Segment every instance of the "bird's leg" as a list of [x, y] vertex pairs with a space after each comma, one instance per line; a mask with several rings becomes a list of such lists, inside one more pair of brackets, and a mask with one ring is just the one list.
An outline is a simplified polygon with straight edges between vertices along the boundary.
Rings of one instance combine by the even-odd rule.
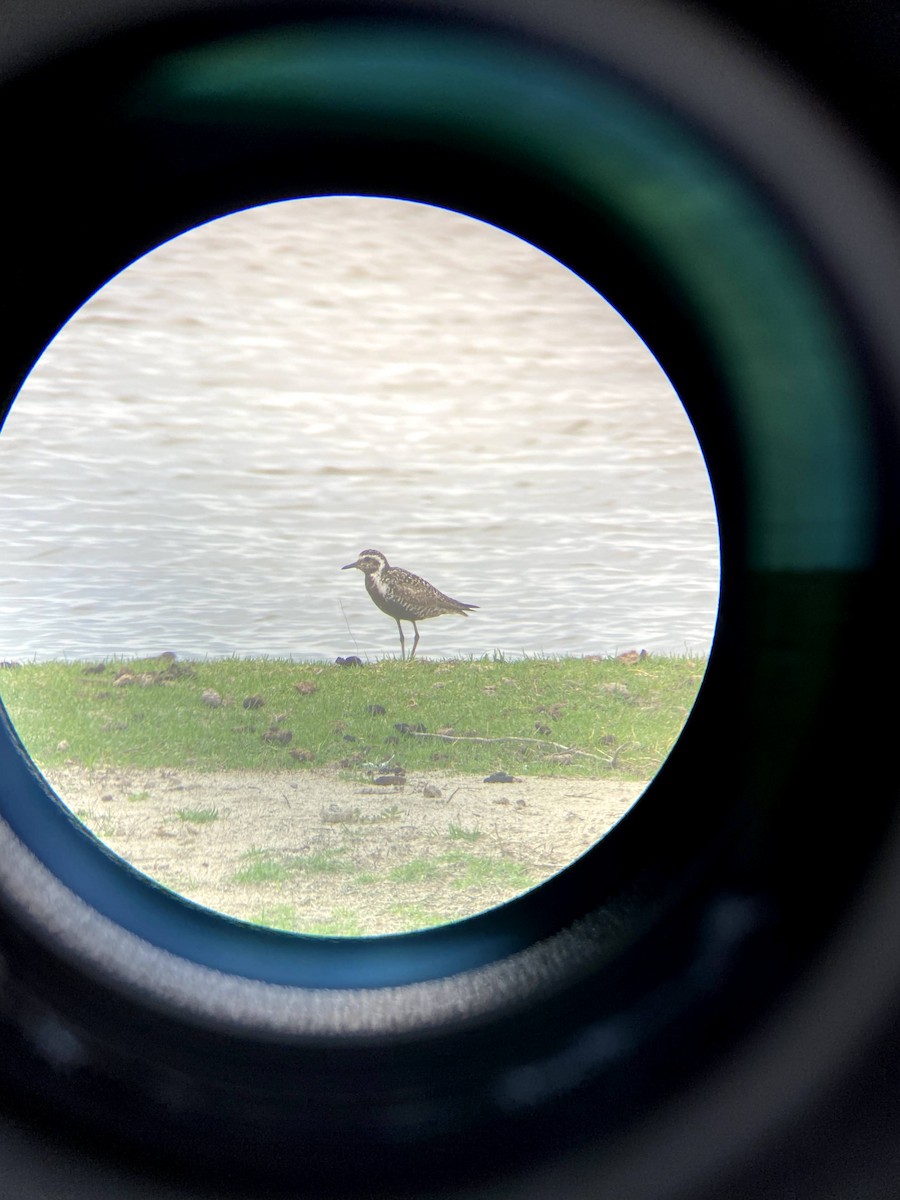
[[397, 624], [400, 637], [401, 649], [401, 660], [405, 660], [405, 640], [400, 620], [395, 618]]
[[410, 658], [411, 660], [415, 655], [416, 649], [419, 639], [419, 632], [415, 621], [412, 621], [413, 628], [415, 632], [415, 636], [413, 646], [411, 651]]

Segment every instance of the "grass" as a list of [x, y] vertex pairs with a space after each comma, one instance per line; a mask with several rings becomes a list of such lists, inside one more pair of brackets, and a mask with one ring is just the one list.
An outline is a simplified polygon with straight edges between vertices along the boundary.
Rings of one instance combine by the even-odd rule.
[[277, 904], [265, 907], [250, 917], [251, 923], [277, 929], [293, 932], [297, 931], [298, 919], [295, 906], [287, 904]]
[[[450, 774], [574, 777], [641, 781], [652, 777], [671, 749], [695, 700], [707, 664], [701, 657], [628, 659], [552, 659], [383, 662], [347, 669], [324, 663], [229, 659], [181, 664], [170, 659], [30, 664], [0, 671], [0, 695], [30, 756], [47, 772], [69, 764], [115, 771], [125, 802], [115, 823], [99, 805], [89, 826], [108, 840], [143, 817], [157, 793], [145, 790], [140, 770], [172, 772], [227, 770], [301, 772], [327, 767], [357, 781], [383, 779], [362, 801], [323, 807], [319, 834], [300, 843], [260, 830], [236, 845], [220, 871], [224, 911], [273, 928], [332, 937], [421, 928], [453, 921], [528, 889], [546, 877], [546, 870], [501, 838], [491, 817], [481, 818], [466, 807]], [[217, 822], [223, 827], [208, 844], [231, 831], [232, 808], [201, 807], [165, 807], [163, 837]], [[421, 793], [424, 775], [440, 770], [434, 808], [426, 804], [428, 828], [413, 837], [404, 798], [411, 787]], [[166, 885], [192, 896], [193, 883], [179, 875]], [[409, 781], [405, 794], [391, 786], [404, 770]]]
[[442, 856], [441, 862], [445, 865], [450, 876], [451, 886], [458, 890], [463, 891], [487, 885], [501, 885], [510, 895], [522, 891], [538, 882], [537, 878], [531, 874], [520, 864], [511, 859], [488, 857], [474, 854], [453, 853]]
[[176, 815], [181, 822], [200, 825], [210, 823], [218, 819], [219, 813], [217, 808], [203, 808], [201, 809], [180, 809], [176, 811]]
[[292, 872], [290, 867], [281, 857], [267, 857], [266, 852], [254, 849], [243, 856], [247, 865], [234, 874], [232, 878], [233, 883], [255, 886], [260, 884], [283, 883], [290, 879]]
[[387, 878], [390, 882], [401, 884], [445, 881], [456, 890], [464, 890], [480, 886], [498, 884], [504, 887], [511, 894], [524, 890], [539, 881], [515, 860], [454, 851], [435, 855], [431, 857], [414, 859], [389, 871]]
[[[370, 932], [372, 897], [381, 897], [379, 908], [392, 914], [394, 929], [415, 929], [469, 915], [473, 910], [471, 896], [478, 892], [505, 897], [519, 893], [541, 881], [538, 875], [510, 857], [492, 852], [489, 847], [484, 854], [460, 845], [452, 826], [447, 834], [434, 833], [432, 847], [402, 863], [372, 869], [351, 845], [305, 855], [287, 854], [279, 850], [255, 847], [243, 855], [243, 866], [231, 877], [231, 883], [247, 889], [266, 889], [255, 894], [259, 899], [266, 893], [273, 898], [252, 913], [249, 920], [283, 930], [334, 936], [358, 936]], [[291, 886], [304, 880], [317, 884], [313, 892]], [[341, 900], [327, 914], [328, 902]], [[319, 913], [308, 912], [310, 901]]]
[[285, 855], [276, 851], [254, 848], [243, 856], [247, 865], [233, 875], [232, 882], [240, 884], [252, 885], [287, 882], [300, 873], [320, 875], [338, 874], [352, 870], [352, 866], [335, 852], [322, 852], [305, 856]]
[[310, 922], [302, 927], [302, 932], [313, 935], [324, 936], [359, 937], [366, 935], [367, 931], [365, 924], [353, 910], [344, 908], [336, 908], [330, 918]]
[[[353, 864], [335, 859], [315, 865], [309, 859], [289, 858], [255, 850], [247, 856], [248, 866], [234, 876], [233, 882], [253, 886], [273, 884], [273, 895], [278, 895], [278, 888], [308, 870], [342, 871], [347, 873], [344, 904], [334, 905], [329, 916], [314, 916], [295, 904], [285, 902], [265, 904], [248, 918], [254, 923], [287, 931], [328, 936], [362, 936], [371, 932], [369, 911], [353, 907], [363, 886], [371, 891], [372, 885], [383, 895], [395, 931], [419, 929], [469, 915], [472, 910], [468, 897], [479, 888], [507, 896], [516, 894], [540, 882], [537, 876], [512, 859], [451, 850], [415, 859], [380, 873], [354, 872]], [[326, 902], [331, 892], [318, 895], [318, 903]]]
[[[332, 912], [330, 917], [315, 919], [304, 918], [299, 915], [295, 906], [288, 904], [276, 904], [264, 907], [250, 917], [251, 923], [289, 932], [299, 932], [322, 936], [337, 936], [354, 937], [365, 936], [368, 931], [364, 921], [358, 913], [348, 907], [336, 907]], [[409, 928], [419, 927], [410, 923]]]
[[483, 831], [473, 828], [467, 828], [463, 826], [451, 823], [448, 829], [448, 837], [453, 840], [459, 840], [471, 842], [478, 842], [484, 835]]
[[430, 858], [417, 858], [392, 869], [388, 872], [387, 878], [390, 882], [399, 884], [420, 883], [438, 879], [442, 873], [438, 862]]
[[694, 701], [706, 666], [703, 658], [651, 656], [637, 661], [566, 658], [453, 660], [444, 662], [386, 660], [355, 668], [267, 659], [227, 659], [188, 663], [151, 659], [94, 664], [57, 662], [27, 664], [1, 672], [0, 696], [30, 756], [44, 769], [74, 761], [83, 765], [208, 770], [306, 769], [332, 765], [361, 774], [401, 766], [408, 771], [442, 769], [486, 775], [495, 771], [631, 779], [650, 778], [669, 752]]

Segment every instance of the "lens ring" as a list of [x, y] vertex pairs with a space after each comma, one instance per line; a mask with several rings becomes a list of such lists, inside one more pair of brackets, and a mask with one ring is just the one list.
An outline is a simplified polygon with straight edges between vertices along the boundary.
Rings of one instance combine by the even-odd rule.
[[[439, 31], [390, 23], [325, 22], [314, 29], [265, 31], [169, 49], [132, 73], [116, 69], [116, 122], [104, 127], [105, 153], [128, 142], [132, 160], [163, 172], [162, 205], [140, 207], [82, 268], [67, 301], [146, 245], [200, 217], [203, 203], [221, 211], [248, 199], [235, 180], [248, 167], [263, 200], [292, 178], [284, 157], [297, 158], [297, 130], [315, 129], [311, 158], [325, 145], [369, 149], [358, 178], [362, 189], [377, 149], [411, 195], [417, 166], [398, 167], [399, 153], [430, 143], [451, 161], [484, 164], [484, 212], [522, 211], [508, 193], [529, 180], [553, 205], [532, 224], [546, 247], [560, 246], [563, 213], [623, 243], [622, 262], [659, 287], [659, 301], [639, 303], [614, 271], [624, 310], [638, 328], [658, 330], [666, 318], [687, 319], [711, 394], [700, 398], [689, 357], [668, 347], [665, 364], [680, 386], [704, 441], [723, 518], [723, 617], [708, 680], [685, 734], [653, 788], [610, 838], [542, 890], [441, 936], [429, 961], [428, 938], [381, 941], [378, 948], [319, 947], [324, 955], [371, 956], [352, 980], [320, 974], [311, 987], [336, 985], [314, 1001], [337, 1011], [351, 983], [365, 1012], [399, 1013], [412, 960], [424, 980], [470, 971], [465, 984], [492, 987], [491, 966], [548, 938], [513, 991], [485, 1016], [450, 979], [461, 1006], [451, 1023], [481, 1047], [502, 1029], [501, 1043], [466, 1083], [451, 1070], [436, 1085], [433, 1057], [407, 1055], [380, 1094], [385, 1120], [371, 1142], [386, 1160], [445, 1149], [488, 1111], [484, 1135], [507, 1151], [527, 1140], [537, 1111], [558, 1134], [564, 1100], [588, 1085], [637, 1101], [622, 1078], [627, 1069], [643, 1097], [663, 1094], [684, 1066], [659, 1043], [676, 1028], [682, 1045], [709, 1053], [696, 1022], [713, 1004], [747, 1014], [733, 997], [761, 961], [770, 966], [765, 985], [791, 977], [785, 962], [771, 964], [772, 928], [788, 914], [805, 933], [823, 937], [881, 828], [885, 810], [874, 804], [849, 842], [822, 841], [817, 883], [839, 862], [843, 878], [830, 885], [819, 915], [791, 906], [786, 867], [799, 845], [803, 811], [784, 823], [777, 812], [809, 766], [811, 750], [833, 731], [822, 711], [845, 678], [832, 665], [850, 619], [867, 608], [882, 567], [887, 417], [875, 385], [884, 366], [847, 317], [856, 299], [830, 277], [830, 257], [800, 229], [795, 198], [770, 177], [765, 189], [689, 120], [665, 111], [665, 90], [654, 96], [634, 61], [608, 62], [588, 74], [579, 52], [561, 53], [460, 28]], [[166, 980], [137, 992], [134, 976], [117, 976], [136, 1007], [146, 1003], [214, 1030], [265, 1038], [263, 991], [310, 980], [277, 980], [247, 959], [202, 959], [234, 934], [234, 923], [204, 925], [191, 952], [165, 942], [171, 930], [201, 918], [184, 904], [154, 931], [139, 913], [126, 920], [123, 889], [140, 904], [160, 899], [96, 847], [52, 805], [10, 738], [6, 745], [5, 809], [12, 829], [57, 878], [99, 912], [111, 936], [98, 943], [108, 956], [86, 968], [85, 996], [123, 965], [109, 922], [177, 957], [249, 982], [246, 997], [235, 1001], [234, 978], [196, 998], [188, 1015]], [[725, 762], [723, 740], [742, 768], [723, 807], [720, 791], [696, 769]], [[364, 1114], [334, 1103], [303, 1134], [321, 1142], [328, 1117], [362, 1131]], [[293, 952], [298, 942], [253, 931], [256, 959]], [[692, 781], [696, 810], [679, 834], [666, 814]], [[431, 161], [418, 185], [428, 198], [457, 196]], [[338, 1057], [357, 1084], [366, 1057], [344, 1046]], [[559, 955], [559, 940], [578, 918], [579, 955]], [[67, 933], [43, 918], [30, 934], [52, 944]], [[594, 254], [568, 263], [590, 280], [603, 276]], [[32, 323], [45, 336], [60, 309], [46, 304]], [[272, 1147], [289, 1127], [272, 1120], [257, 1144]], [[312, 1030], [292, 1026], [294, 1065]], [[327, 1073], [306, 1072], [311, 1094], [322, 1095]], [[405, 1123], [398, 1095], [419, 1080]], [[188, 179], [185, 202], [172, 201], [166, 185]], [[11, 901], [19, 914], [37, 911], [33, 893]], [[488, 164], [499, 157], [511, 182], [503, 189]], [[313, 190], [310, 176], [294, 167], [294, 188]], [[571, 1138], [585, 1137], [590, 1121], [572, 1120]], [[391, 954], [407, 963], [399, 974], [384, 973]], [[751, 745], [766, 730], [778, 732], [777, 744]], [[658, 1076], [652, 1084], [640, 1071], [653, 1056]], [[112, 892], [90, 886], [119, 872]], [[210, 1063], [190, 1061], [209, 1086]], [[759, 985], [744, 995], [761, 1006]], [[540, 987], [528, 973], [540, 961]], [[740, 487], [726, 477], [736, 463]], [[354, 178], [344, 163], [335, 178]]]

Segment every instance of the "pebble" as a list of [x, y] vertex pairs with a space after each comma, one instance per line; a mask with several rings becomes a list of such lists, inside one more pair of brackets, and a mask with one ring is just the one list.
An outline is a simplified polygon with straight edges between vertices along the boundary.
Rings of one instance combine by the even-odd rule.
[[293, 735], [291, 730], [275, 729], [270, 729], [261, 735], [263, 741], [269, 743], [284, 745], [288, 744], [291, 740]]

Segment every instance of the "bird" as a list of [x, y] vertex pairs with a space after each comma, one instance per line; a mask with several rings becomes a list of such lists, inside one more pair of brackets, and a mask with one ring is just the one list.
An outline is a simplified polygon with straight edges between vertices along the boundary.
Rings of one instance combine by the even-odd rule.
[[397, 622], [401, 646], [401, 658], [405, 659], [405, 641], [401, 620], [412, 623], [415, 636], [409, 659], [413, 659], [419, 640], [418, 621], [448, 614], [465, 615], [480, 606], [458, 601], [446, 595], [422, 578], [402, 568], [390, 566], [385, 555], [374, 548], [361, 551], [356, 561], [341, 568], [343, 570], [355, 568], [363, 572], [367, 591], [374, 603]]

